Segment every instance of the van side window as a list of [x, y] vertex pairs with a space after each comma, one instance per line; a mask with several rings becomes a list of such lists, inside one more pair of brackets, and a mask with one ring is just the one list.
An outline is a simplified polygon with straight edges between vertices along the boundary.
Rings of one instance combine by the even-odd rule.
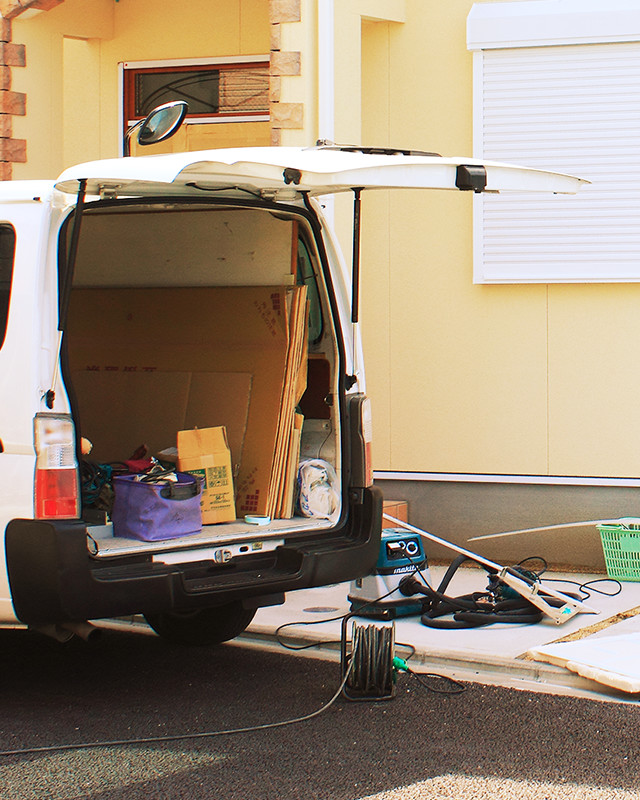
[[0, 224], [0, 349], [3, 345], [6, 333], [10, 299], [13, 270], [16, 236], [14, 229], [10, 224]]
[[298, 241], [297, 262], [297, 281], [298, 285], [306, 285], [309, 304], [309, 342], [314, 343], [319, 341], [322, 335], [323, 328], [321, 307], [316, 278], [308, 249], [303, 239], [299, 237]]

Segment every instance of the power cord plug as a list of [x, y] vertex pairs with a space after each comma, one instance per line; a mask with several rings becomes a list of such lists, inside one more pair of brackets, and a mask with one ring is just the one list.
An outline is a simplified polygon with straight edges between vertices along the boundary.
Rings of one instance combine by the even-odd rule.
[[417, 594], [424, 593], [424, 585], [413, 575], [407, 575], [400, 580], [397, 588], [403, 596], [409, 597]]
[[395, 672], [399, 672], [408, 673], [410, 670], [406, 661], [396, 656], [392, 659], [392, 668]]

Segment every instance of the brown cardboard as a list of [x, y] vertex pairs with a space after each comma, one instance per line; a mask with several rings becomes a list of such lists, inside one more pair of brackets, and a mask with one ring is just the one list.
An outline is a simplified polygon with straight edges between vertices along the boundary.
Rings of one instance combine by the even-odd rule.
[[[389, 500], [383, 500], [383, 513], [388, 514], [391, 516], [404, 522], [408, 522], [408, 505], [407, 501]], [[383, 519], [383, 527], [389, 527], [393, 525], [389, 520]]]
[[304, 419], [303, 415], [296, 413], [294, 416], [294, 427], [289, 446], [289, 450], [287, 456], [287, 462], [282, 489], [283, 495], [280, 501], [279, 512], [278, 517], [286, 519], [291, 518], [294, 512], [295, 496], [295, 488], [297, 476], [297, 472], [300, 459], [300, 451], [302, 431]]
[[295, 409], [306, 388], [307, 330], [307, 316], [306, 287], [296, 286], [287, 295], [287, 310], [289, 338], [280, 408], [280, 414], [269, 491], [268, 515], [278, 518], [290, 518], [293, 514], [293, 507], [289, 510], [286, 500], [289, 488], [291, 451], [296, 428]]
[[210, 428], [185, 430], [177, 432], [178, 470], [199, 476], [203, 481], [201, 503], [203, 524], [212, 524], [236, 520], [230, 451], [224, 426]]
[[142, 365], [101, 360], [102, 354], [96, 353], [90, 369], [73, 371], [73, 384], [79, 403], [82, 429], [93, 444], [91, 459], [103, 463], [121, 461], [127, 458], [143, 443], [152, 455], [175, 445], [177, 430], [225, 426], [234, 465], [240, 465], [246, 431], [252, 379], [249, 373], [203, 373], [156, 371], [142, 371]]
[[[290, 335], [286, 296], [296, 291], [296, 287], [267, 287], [117, 288], [74, 290], [69, 311], [68, 348], [72, 374], [92, 370], [96, 366], [106, 373], [112, 365], [125, 372], [132, 365], [141, 373], [188, 373], [192, 374], [243, 373], [251, 375], [251, 389], [239, 471], [236, 481], [237, 517], [249, 513], [266, 514], [280, 420]], [[88, 394], [78, 406], [91, 405], [95, 399]], [[299, 369], [306, 371], [306, 362], [302, 358]], [[83, 435], [89, 435], [82, 416]], [[161, 395], [155, 400], [158, 406], [164, 403]], [[136, 413], [141, 416], [145, 412], [138, 407]], [[107, 415], [103, 425], [111, 425]]]

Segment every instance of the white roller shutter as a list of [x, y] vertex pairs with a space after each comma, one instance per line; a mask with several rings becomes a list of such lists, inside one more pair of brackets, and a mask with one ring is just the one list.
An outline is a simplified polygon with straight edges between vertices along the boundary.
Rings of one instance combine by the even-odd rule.
[[481, 283], [529, 282], [605, 282], [640, 281], [640, 42], [610, 42], [599, 44], [575, 44], [478, 50], [474, 55], [474, 143], [476, 156], [572, 173], [593, 182], [576, 196], [484, 196], [476, 198], [475, 223], [474, 280]]

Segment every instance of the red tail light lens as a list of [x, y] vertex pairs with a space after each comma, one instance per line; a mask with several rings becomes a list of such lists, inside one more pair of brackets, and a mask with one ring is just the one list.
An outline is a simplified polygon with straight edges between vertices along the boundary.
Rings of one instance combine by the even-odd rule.
[[35, 495], [35, 517], [39, 519], [58, 518], [78, 518], [80, 513], [78, 467], [76, 453], [74, 425], [69, 415], [41, 413], [36, 416], [34, 422], [34, 435], [36, 454]]

